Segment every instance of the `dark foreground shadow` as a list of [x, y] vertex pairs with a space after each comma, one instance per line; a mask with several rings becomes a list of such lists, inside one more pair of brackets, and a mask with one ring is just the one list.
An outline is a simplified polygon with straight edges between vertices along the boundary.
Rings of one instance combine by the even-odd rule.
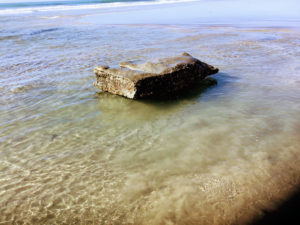
[[248, 224], [255, 225], [278, 225], [276, 224], [283, 225], [299, 225], [300, 223], [300, 186], [298, 186], [297, 190], [285, 201], [278, 206], [275, 210], [269, 211], [265, 211], [263, 217], [259, 218], [260, 219], [255, 219], [250, 223]]

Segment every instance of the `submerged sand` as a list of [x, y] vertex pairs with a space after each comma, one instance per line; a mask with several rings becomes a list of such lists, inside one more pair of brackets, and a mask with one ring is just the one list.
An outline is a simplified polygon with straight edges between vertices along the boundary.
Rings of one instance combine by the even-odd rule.
[[[215, 25], [154, 25], [99, 25], [96, 20], [69, 15], [61, 25], [61, 17], [47, 19], [33, 15], [6, 19], [5, 31], [0, 38], [0, 102], [0, 177], [0, 224], [180, 224], [244, 224], [276, 206], [290, 195], [299, 183], [300, 169], [300, 71], [298, 59], [300, 55], [299, 28], [291, 26], [278, 27], [223, 24]], [[181, 98], [169, 101], [134, 101], [105, 93], [100, 93], [91, 85], [94, 80], [93, 68], [102, 63], [113, 65], [126, 60], [151, 60], [181, 53], [183, 50], [200, 59], [219, 68], [221, 72], [213, 77], [218, 80], [218, 85], [204, 90], [200, 88], [192, 90]]]

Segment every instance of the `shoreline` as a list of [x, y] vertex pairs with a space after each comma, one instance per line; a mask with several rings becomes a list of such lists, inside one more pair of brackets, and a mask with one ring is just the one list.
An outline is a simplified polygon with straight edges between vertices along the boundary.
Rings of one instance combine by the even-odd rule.
[[[237, 2], [233, 0], [212, 1], [204, 0], [199, 1], [191, 0], [176, 2], [178, 1], [170, 2], [166, 1], [134, 2], [132, 6], [124, 6], [120, 7], [116, 5], [112, 7], [108, 6], [104, 6], [104, 8], [96, 9], [89, 8], [85, 9], [78, 9], [70, 10], [67, 8], [62, 8], [63, 12], [52, 9], [50, 11], [44, 10], [38, 11], [34, 10], [27, 13], [15, 14], [2, 14], [0, 9], [0, 18], [20, 17], [25, 16], [32, 17], [38, 19], [42, 18], [52, 20], [57, 20], [73, 18], [83, 23], [99, 25], [120, 24], [130, 25], [133, 24], [148, 24], [187, 25], [225, 25], [262, 27], [279, 26], [286, 27], [284, 26], [300, 27], [300, 16], [298, 12], [300, 9], [300, 5], [293, 5], [293, 0], [288, 0], [286, 4], [281, 5], [282, 9], [279, 13], [276, 7], [269, 8], [267, 7], [271, 0], [264, 2], [259, 10], [248, 5], [250, 4], [243, 2]], [[288, 11], [289, 3], [293, 8]], [[133, 5], [136, 4], [145, 4], [147, 5]], [[269, 9], [264, 10], [262, 8], [264, 7]], [[105, 3], [98, 5], [105, 5]]]

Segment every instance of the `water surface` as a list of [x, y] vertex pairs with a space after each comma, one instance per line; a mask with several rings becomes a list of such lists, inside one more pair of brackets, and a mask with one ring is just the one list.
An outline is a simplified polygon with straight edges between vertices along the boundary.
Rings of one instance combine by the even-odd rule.
[[[9, 15], [0, 17], [0, 205], [0, 224], [226, 224], [242, 224], [266, 209], [270, 209], [287, 196], [299, 182], [300, 106], [299, 28], [293, 22], [283, 21], [278, 26], [275, 19], [269, 23], [265, 20], [256, 25], [231, 21], [215, 23], [209, 22], [211, 18], [203, 20], [195, 15], [192, 20], [185, 16], [185, 23], [170, 23], [172, 15], [159, 23], [147, 23], [147, 14], [135, 23], [128, 22], [141, 12], [162, 12], [168, 8], [150, 6], [139, 10], [56, 12]], [[167, 101], [135, 101], [101, 92], [92, 86], [94, 79], [93, 68], [102, 62], [116, 67], [121, 60], [149, 60], [182, 53], [184, 51], [219, 68], [221, 72], [213, 77], [218, 80], [218, 85], [205, 89], [197, 88], [178, 99]], [[101, 20], [108, 16], [117, 23]], [[201, 3], [189, 3], [192, 8]], [[174, 4], [174, 10], [184, 6]], [[122, 22], [122, 14], [128, 23]]]

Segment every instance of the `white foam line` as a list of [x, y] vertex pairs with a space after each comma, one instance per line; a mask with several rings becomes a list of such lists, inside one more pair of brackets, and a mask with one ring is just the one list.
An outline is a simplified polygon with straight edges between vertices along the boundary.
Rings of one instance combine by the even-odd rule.
[[22, 8], [6, 9], [0, 10], [0, 15], [19, 14], [27, 14], [37, 12], [59, 11], [80, 10], [85, 9], [83, 10], [92, 9], [102, 9], [123, 7], [134, 6], [140, 6], [157, 5], [175, 3], [189, 2], [200, 1], [198, 0], [157, 0], [159, 1], [145, 2], [126, 2], [104, 3], [95, 4], [70, 6], [50, 6], [40, 7]]

